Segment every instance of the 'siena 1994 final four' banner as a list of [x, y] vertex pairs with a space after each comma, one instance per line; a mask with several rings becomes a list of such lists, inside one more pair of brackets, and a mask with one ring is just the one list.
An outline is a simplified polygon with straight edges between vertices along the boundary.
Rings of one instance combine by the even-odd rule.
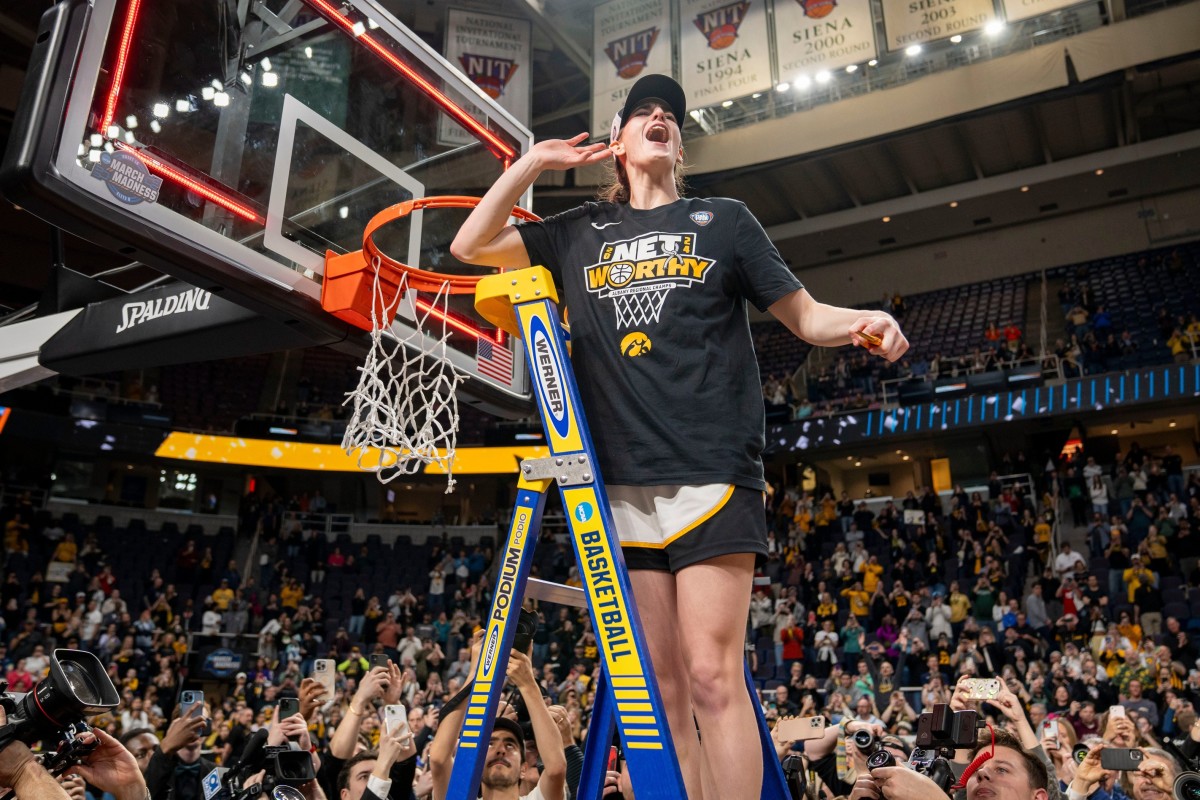
[[709, 106], [715, 103], [772, 88], [771, 62], [765, 0], [679, 0], [682, 85], [690, 108]]
[[672, 38], [668, 0], [613, 0], [594, 8], [593, 75], [593, 104], [591, 129], [594, 135], [608, 136], [614, 114], [619, 111], [633, 83], [644, 74], [671, 74]]
[[888, 50], [902, 50], [911, 45], [942, 39], [981, 28], [997, 16], [991, 0], [882, 0], [882, 8], [886, 32]]
[[775, 22], [776, 44], [780, 81], [792, 81], [799, 76], [866, 62], [876, 57], [877, 51], [869, 0], [775, 0]]
[[[518, 121], [527, 126], [530, 122], [532, 77], [531, 56], [532, 45], [530, 21], [461, 9], [448, 9], [447, 16], [445, 57], [490, 97], [495, 100]], [[440, 115], [438, 140], [443, 144], [460, 145], [473, 143], [475, 139], [447, 115]]]

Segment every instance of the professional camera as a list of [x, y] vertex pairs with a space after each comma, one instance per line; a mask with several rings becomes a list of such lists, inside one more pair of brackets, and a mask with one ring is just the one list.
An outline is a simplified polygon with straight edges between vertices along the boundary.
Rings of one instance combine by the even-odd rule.
[[516, 628], [511, 649], [527, 654], [539, 624], [538, 613], [522, 608], [516, 623]]
[[897, 762], [892, 754], [885, 749], [882, 741], [878, 739], [869, 731], [859, 730], [850, 737], [851, 742], [866, 758], [866, 765], [869, 770], [885, 767], [895, 766]]
[[[273, 800], [303, 800], [300, 786], [316, 778], [310, 754], [306, 751], [293, 748], [291, 744], [264, 747], [267, 731], [263, 729], [250, 738], [240, 761], [228, 770], [215, 769], [203, 779], [204, 800], [254, 800], [263, 797]], [[265, 771], [261, 781], [243, 788], [246, 779], [261, 770]]]
[[977, 730], [979, 725], [978, 712], [974, 710], [952, 711], [948, 704], [935, 704], [932, 709], [919, 714], [915, 741], [915, 745], [922, 748], [947, 749], [973, 748], [976, 742]]
[[949, 760], [955, 749], [973, 748], [976, 742], [976, 731], [979, 724], [978, 714], [975, 710], [954, 711], [946, 704], [936, 704], [929, 710], [919, 715], [914, 750], [909, 763], [917, 771], [934, 781], [948, 795], [956, 779]]
[[1175, 800], [1200, 800], [1200, 772], [1191, 771], [1181, 773], [1176, 779], [1173, 788], [1173, 792]]
[[807, 791], [806, 772], [803, 757], [795, 753], [790, 753], [783, 760], [781, 765], [784, 773], [786, 783], [791, 800], [804, 800]]
[[0, 680], [0, 702], [7, 716], [7, 723], [0, 731], [0, 751], [15, 739], [31, 746], [40, 741], [54, 745], [57, 751], [42, 761], [46, 769], [56, 775], [78, 762], [97, 745], [97, 741], [84, 745], [79, 736], [92, 730], [84, 719], [115, 708], [120, 704], [120, 698], [100, 661], [90, 652], [56, 648], [51, 656], [49, 674], [29, 693], [7, 693], [7, 681]]

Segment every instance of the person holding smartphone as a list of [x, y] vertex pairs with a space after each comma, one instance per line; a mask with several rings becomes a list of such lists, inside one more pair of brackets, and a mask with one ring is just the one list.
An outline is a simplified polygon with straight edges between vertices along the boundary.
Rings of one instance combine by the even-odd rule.
[[217, 764], [201, 755], [204, 732], [208, 724], [207, 711], [204, 704], [194, 704], [171, 722], [159, 746], [151, 756], [145, 772], [145, 778], [152, 800], [176, 800], [180, 798], [203, 798], [201, 781]]

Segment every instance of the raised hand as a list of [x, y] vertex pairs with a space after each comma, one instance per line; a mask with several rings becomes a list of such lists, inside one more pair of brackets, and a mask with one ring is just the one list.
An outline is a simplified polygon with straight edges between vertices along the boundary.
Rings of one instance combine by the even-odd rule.
[[581, 145], [588, 137], [586, 131], [566, 140], [556, 139], [547, 139], [535, 143], [527, 155], [536, 158], [541, 169], [564, 170], [601, 162], [612, 156], [607, 144], [599, 142], [588, 145]]

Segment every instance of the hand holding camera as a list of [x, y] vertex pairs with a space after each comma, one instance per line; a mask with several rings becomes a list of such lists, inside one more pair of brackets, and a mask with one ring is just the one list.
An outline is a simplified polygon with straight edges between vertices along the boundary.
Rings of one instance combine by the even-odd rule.
[[112, 794], [119, 800], [144, 800], [148, 794], [145, 781], [134, 757], [120, 742], [102, 730], [94, 729], [84, 737], [94, 737], [97, 744], [95, 749], [84, 762], [75, 765], [68, 771], [101, 790]]

